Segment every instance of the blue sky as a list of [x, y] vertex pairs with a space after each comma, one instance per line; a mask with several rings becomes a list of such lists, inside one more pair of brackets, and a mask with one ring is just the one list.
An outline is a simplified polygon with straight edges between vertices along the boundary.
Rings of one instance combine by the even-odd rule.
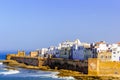
[[44, 47], [48, 47], [51, 45], [56, 45], [60, 42], [67, 40], [73, 40], [77, 38], [81, 40], [81, 42], [94, 42], [104, 40], [109, 43], [112, 43], [119, 42], [120, 40], [120, 0], [0, 0], [0, 50], [18, 50], [16, 49], [28, 50], [32, 49], [32, 50]]

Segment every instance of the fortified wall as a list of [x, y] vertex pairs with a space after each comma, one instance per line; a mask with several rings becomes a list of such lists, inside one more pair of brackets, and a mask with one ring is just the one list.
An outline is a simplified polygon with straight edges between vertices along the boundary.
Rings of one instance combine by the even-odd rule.
[[64, 69], [78, 71], [82, 73], [86, 73], [87, 75], [88, 71], [88, 65], [87, 61], [79, 61], [75, 60], [77, 61], [73, 60], [69, 60], [60, 58], [49, 58], [45, 59], [47, 58], [33, 57], [28, 56], [22, 55], [23, 56], [10, 54], [8, 55], [7, 56], [7, 60], [14, 60], [20, 63], [23, 63], [27, 65], [38, 66], [48, 66], [52, 69], [58, 69], [58, 70], [60, 69]]
[[88, 74], [91, 75], [102, 75], [100, 76], [108, 75], [108, 76], [112, 75], [113, 76], [120, 75], [120, 62], [110, 61], [102, 61], [96, 58], [90, 58], [88, 61]]
[[115, 75], [120, 76], [120, 62], [110, 61], [101, 61], [100, 59], [94, 58], [89, 58], [88, 61], [84, 61], [70, 60], [59, 58], [49, 58], [45, 59], [45, 58], [34, 57], [26, 56], [22, 53], [22, 55], [20, 54], [11, 54], [7, 55], [7, 60], [14, 60], [20, 63], [23, 63], [28, 65], [37, 66], [48, 66], [52, 69], [65, 69], [69, 70], [78, 71], [82, 73], [83, 73], [94, 76], [96, 75], [97, 76], [102, 76], [106, 75], [111, 76], [109, 75], [113, 76]]
[[82, 73], [87, 74], [88, 72], [88, 62], [86, 61], [73, 60], [69, 60], [60, 58], [52, 58], [47, 60], [47, 64], [49, 67], [53, 69], [57, 68], [58, 70], [61, 69], [65, 69], [69, 70], [78, 71]]
[[38, 66], [42, 66], [46, 64], [46, 59], [44, 58], [36, 57], [26, 56], [24, 52], [18, 52], [18, 54], [8, 54], [6, 57], [7, 60], [14, 60], [20, 63], [23, 63], [27, 65]]

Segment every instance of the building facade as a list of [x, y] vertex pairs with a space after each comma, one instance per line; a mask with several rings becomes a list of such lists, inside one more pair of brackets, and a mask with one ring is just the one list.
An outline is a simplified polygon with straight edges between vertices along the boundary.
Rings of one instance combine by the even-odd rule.
[[120, 61], [120, 45], [118, 44], [112, 44], [111, 47], [112, 59], [112, 61]]
[[98, 57], [98, 53], [105, 52], [109, 50], [108, 45], [108, 43], [107, 45], [105, 41], [99, 41], [101, 42], [92, 43], [91, 46], [93, 54], [93, 58], [97, 58]]
[[38, 51], [31, 51], [30, 53], [30, 57], [38, 57]]
[[76, 60], [88, 60], [88, 58], [92, 58], [93, 56], [93, 55], [92, 51], [90, 47], [86, 47], [82, 45], [73, 45], [73, 47], [71, 49], [71, 59]]
[[39, 55], [40, 57], [44, 57], [45, 54], [47, 54], [48, 48], [43, 48], [39, 50], [38, 49]]
[[104, 52], [100, 52], [98, 53], [98, 57], [96, 57], [102, 61], [112, 61], [112, 52], [108, 51]]
[[62, 48], [60, 49], [60, 53], [59, 58], [70, 59], [71, 53], [71, 47], [66, 47], [68, 48]]

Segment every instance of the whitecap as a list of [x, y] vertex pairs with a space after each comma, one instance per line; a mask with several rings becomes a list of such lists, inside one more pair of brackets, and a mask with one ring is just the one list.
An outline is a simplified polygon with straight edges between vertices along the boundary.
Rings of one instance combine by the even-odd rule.
[[56, 75], [60, 73], [58, 72], [52, 72], [49, 74], [35, 75], [37, 76], [46, 77], [50, 77], [54, 79], [58, 79], [69, 80], [75, 80], [75, 78], [71, 76], [65, 77], [60, 77]]
[[9, 71], [0, 72], [0, 74], [7, 75], [20, 73], [18, 70], [7, 70]]
[[0, 66], [1, 65], [4, 63], [0, 62]]
[[59, 77], [59, 79], [71, 80], [75, 80], [75, 78], [71, 76], [67, 77]]
[[[35, 77], [48, 78], [58, 79], [63, 80], [75, 80], [75, 78], [70, 76], [68, 77], [60, 77], [56, 75], [60, 73], [58, 72], [48, 72], [50, 71], [46, 72], [48, 71], [43, 72], [45, 71], [40, 71], [33, 73], [29, 73], [28, 71], [24, 72], [24, 71], [13, 70], [9, 70], [6, 72], [1, 72], [0, 74], [7, 75], [13, 74], [17, 74], [18, 75], [13, 75], [11, 76], [18, 77]], [[21, 74], [18, 74], [19, 73]], [[24, 74], [25, 74], [25, 75], [24, 76]]]
[[52, 78], [55, 78], [68, 80], [75, 80], [75, 78], [71, 76], [65, 77], [60, 77], [56, 75], [60, 73], [58, 72], [53, 72], [51, 75]]

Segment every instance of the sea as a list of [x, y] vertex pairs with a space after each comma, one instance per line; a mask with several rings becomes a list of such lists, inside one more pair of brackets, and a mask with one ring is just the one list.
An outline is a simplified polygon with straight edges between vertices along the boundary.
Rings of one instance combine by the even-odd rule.
[[[36, 70], [25, 69], [21, 68], [8, 66], [0, 62], [0, 80], [76, 80], [74, 78], [70, 76], [71, 77], [59, 77], [56, 75], [60, 72], [52, 72], [48, 71]], [[0, 51], [0, 60], [5, 60], [6, 59], [6, 55], [9, 54], [13, 53], [17, 53], [17, 51]]]

